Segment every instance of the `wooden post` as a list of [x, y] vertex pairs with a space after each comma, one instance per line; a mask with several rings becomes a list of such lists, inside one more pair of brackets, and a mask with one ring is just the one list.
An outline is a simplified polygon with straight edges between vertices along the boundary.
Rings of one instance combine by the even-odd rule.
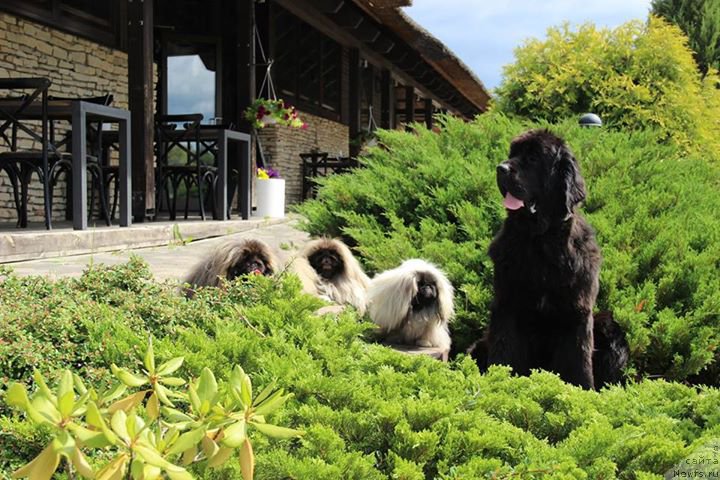
[[380, 127], [386, 129], [391, 129], [395, 128], [395, 108], [394, 87], [391, 72], [387, 69], [383, 69], [381, 75], [381, 116]]
[[415, 114], [415, 94], [413, 86], [405, 86], [405, 117], [406, 129], [410, 131], [409, 125], [414, 122]]
[[[222, 42], [222, 115], [224, 123], [234, 122], [240, 132], [252, 134], [251, 124], [244, 118], [244, 111], [254, 101], [256, 93], [255, 56], [255, 39], [253, 29], [255, 23], [254, 8], [254, 0], [223, 0]], [[233, 144], [230, 151], [228, 168], [237, 168], [239, 172], [238, 208], [242, 218], [247, 218], [251, 209], [252, 163], [245, 152], [239, 152]], [[229, 195], [233, 195], [236, 189], [228, 188]], [[254, 137], [250, 151], [254, 150]], [[239, 165], [237, 161], [238, 157], [242, 160]]]
[[433, 128], [434, 118], [433, 119], [434, 111], [433, 100], [427, 97], [424, 101], [424, 111], [426, 127], [430, 130]]
[[154, 140], [153, 69], [153, 0], [128, 0], [128, 24], [127, 28], [128, 44], [128, 86], [129, 108], [131, 112], [132, 162], [132, 209], [134, 222], [142, 222], [147, 218], [155, 215], [155, 185], [153, 144]]
[[[351, 141], [358, 137], [360, 130], [360, 84], [361, 80], [360, 59], [359, 49], [354, 48], [349, 49], [349, 104], [348, 108], [349, 116], [349, 136]], [[351, 144], [349, 147], [350, 156], [353, 157], [357, 156], [359, 152], [359, 146]]]

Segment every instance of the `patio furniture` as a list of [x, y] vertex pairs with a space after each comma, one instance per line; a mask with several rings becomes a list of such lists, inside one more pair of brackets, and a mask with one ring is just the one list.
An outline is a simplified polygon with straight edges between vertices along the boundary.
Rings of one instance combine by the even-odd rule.
[[303, 199], [314, 198], [317, 192], [317, 179], [332, 174], [344, 173], [358, 166], [357, 160], [353, 158], [340, 156], [336, 157], [329, 157], [327, 152], [311, 152], [309, 153], [301, 153], [300, 156], [303, 162], [303, 186], [302, 191]]
[[[8, 150], [0, 153], [0, 170], [6, 171], [10, 179], [18, 220], [18, 227], [27, 227], [28, 187], [32, 174], [36, 173], [43, 187], [45, 225], [47, 229], [51, 229], [51, 200], [49, 188], [49, 180], [50, 162], [58, 159], [59, 155], [54, 147], [50, 152], [48, 125], [48, 89], [51, 84], [50, 80], [45, 78], [2, 78], [0, 82], [0, 90], [7, 90], [15, 93], [19, 91], [31, 91], [27, 94], [0, 99], [0, 136]], [[40, 97], [39, 107], [40, 135], [21, 120], [33, 105], [37, 106], [37, 98]], [[24, 132], [34, 142], [40, 142], [40, 149], [20, 149], [18, 142], [18, 131]], [[7, 128], [12, 129], [8, 137]]]
[[[233, 125], [201, 125], [199, 133], [200, 146], [199, 151], [201, 156], [206, 152], [210, 152], [214, 156], [217, 175], [215, 189], [214, 208], [214, 220], [225, 220], [231, 218], [231, 207], [230, 203], [238, 185], [240, 194], [238, 200], [238, 208], [242, 219], [250, 219], [251, 202], [252, 174], [250, 170], [250, 156], [251, 138], [249, 134], [233, 130]], [[231, 142], [236, 147], [231, 151]], [[226, 212], [224, 216], [217, 212]]]
[[[191, 124], [184, 129], [172, 128], [165, 132], [167, 145], [182, 138], [184, 143], [182, 150], [189, 149], [188, 158], [192, 157], [206, 158], [208, 153], [212, 155], [214, 161], [211, 165], [200, 162], [201, 174], [203, 169], [211, 171], [214, 175], [212, 187], [208, 192], [211, 196], [203, 196], [203, 206], [207, 200], [212, 206], [213, 218], [217, 220], [225, 220], [230, 218], [231, 214], [230, 202], [234, 195], [238, 184], [240, 194], [238, 200], [238, 208], [242, 219], [250, 219], [252, 178], [250, 170], [250, 152], [251, 138], [249, 134], [232, 130], [232, 125], [208, 125], [200, 124], [196, 128]], [[161, 190], [162, 184], [158, 182], [158, 194]], [[231, 149], [231, 144], [235, 144], [236, 148]], [[160, 164], [161, 157], [157, 156]], [[167, 150], [163, 155], [167, 156]], [[189, 141], [192, 145], [188, 146]]]
[[[51, 184], [55, 166], [61, 160], [66, 162], [61, 168], [71, 173], [73, 189], [71, 197], [73, 229], [87, 229], [87, 215], [88, 121], [119, 123], [121, 180], [120, 185], [120, 226], [131, 225], [130, 212], [130, 133], [129, 129], [130, 115], [128, 111], [95, 103], [91, 99], [55, 98], [50, 102], [47, 90], [50, 84], [48, 79], [0, 79], [0, 89], [16, 90], [24, 88], [36, 90], [20, 100], [0, 100], [0, 116], [6, 120], [0, 126], [0, 136], [10, 143], [10, 152], [3, 152], [2, 161], [5, 170], [16, 170], [21, 191], [18, 207], [19, 226], [27, 227], [27, 188], [33, 172], [37, 173], [43, 186], [46, 228], [51, 229]], [[55, 144], [49, 134], [51, 122], [62, 120], [71, 122], [71, 133], [69, 139], [65, 138]], [[17, 131], [22, 131], [33, 140], [41, 142], [40, 150], [19, 151], [17, 141]], [[26, 125], [26, 121], [41, 121], [40, 135]], [[60, 152], [57, 145], [72, 144], [72, 152]], [[14, 128], [10, 139], [5, 132], [10, 125]], [[35, 101], [40, 94], [42, 101]]]
[[[176, 204], [181, 184], [185, 187], [185, 203], [184, 218], [188, 219], [191, 193], [192, 188], [196, 186], [199, 209], [202, 220], [206, 220], [205, 204], [208, 200], [212, 202], [213, 189], [216, 179], [216, 170], [214, 165], [207, 164], [202, 160], [200, 138], [200, 123], [204, 117], [201, 113], [189, 114], [159, 115], [156, 119], [156, 147], [158, 171], [157, 180], [157, 199], [158, 211], [162, 208], [162, 192], [167, 200], [170, 220], [176, 220]], [[174, 150], [185, 154], [186, 158], [185, 163], [179, 163], [171, 155]], [[177, 128], [180, 124], [184, 128]]]
[[[105, 220], [107, 226], [111, 226], [111, 218], [107, 203], [105, 173], [100, 162], [101, 149], [100, 138], [103, 122], [98, 120], [95, 128], [88, 128], [88, 139], [87, 143], [92, 154], [87, 156], [87, 169], [91, 176], [92, 181], [90, 191], [89, 216], [92, 217], [95, 200], [95, 192], [97, 191], [102, 216]], [[72, 156], [66, 154], [53, 164], [50, 170], [50, 196], [51, 208], [54, 189], [58, 182], [61, 175], [65, 174], [68, 195], [68, 199], [72, 198]], [[48, 101], [50, 105], [68, 104], [73, 101], [79, 101], [108, 106], [113, 102], [113, 95], [107, 94], [102, 96], [78, 98], [49, 96]], [[71, 135], [67, 135], [65, 139], [59, 143], [54, 141], [55, 135], [55, 122], [50, 121], [50, 134], [51, 142], [58, 148], [62, 145], [71, 143]], [[67, 208], [67, 219], [72, 219], [72, 208]], [[70, 151], [72, 146], [68, 145]]]

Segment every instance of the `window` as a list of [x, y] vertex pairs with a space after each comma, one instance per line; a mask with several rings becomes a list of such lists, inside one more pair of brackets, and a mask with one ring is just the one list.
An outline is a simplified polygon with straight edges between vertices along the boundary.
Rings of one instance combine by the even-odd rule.
[[275, 61], [273, 68], [273, 78], [279, 96], [293, 103], [302, 109], [339, 119], [341, 100], [341, 79], [342, 49], [340, 45], [280, 7], [273, 5], [272, 17], [274, 36], [272, 49]]

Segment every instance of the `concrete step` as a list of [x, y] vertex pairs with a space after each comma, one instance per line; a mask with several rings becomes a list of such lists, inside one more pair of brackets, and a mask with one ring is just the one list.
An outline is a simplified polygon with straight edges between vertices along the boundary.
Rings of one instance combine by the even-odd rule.
[[122, 228], [118, 226], [100, 226], [81, 231], [63, 225], [50, 231], [42, 229], [5, 230], [0, 232], [0, 263], [4, 263], [114, 251], [176, 244], [181, 245], [190, 241], [239, 233], [290, 221], [291, 217], [281, 219], [253, 217], [248, 220], [207, 221], [181, 220], [144, 223]]

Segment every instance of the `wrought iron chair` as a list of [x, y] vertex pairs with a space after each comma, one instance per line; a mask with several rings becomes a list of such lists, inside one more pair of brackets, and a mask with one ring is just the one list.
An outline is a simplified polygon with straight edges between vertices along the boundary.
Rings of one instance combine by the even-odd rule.
[[[156, 117], [156, 153], [157, 157], [156, 190], [158, 211], [162, 209], [163, 191], [167, 201], [170, 220], [176, 220], [176, 204], [181, 184], [186, 188], [184, 218], [188, 218], [192, 187], [197, 187], [197, 195], [199, 210], [202, 220], [206, 219], [205, 203], [209, 201], [214, 207], [213, 192], [217, 176], [215, 166], [205, 164], [202, 160], [200, 136], [200, 123], [203, 118], [202, 114], [161, 115]], [[169, 156], [175, 148], [186, 155], [185, 163], [178, 164]]]
[[[31, 93], [20, 96], [0, 99], [0, 136], [8, 150], [0, 153], [0, 170], [6, 171], [10, 179], [16, 209], [18, 216], [18, 227], [27, 228], [27, 210], [30, 181], [33, 173], [36, 174], [43, 188], [45, 227], [51, 230], [51, 193], [49, 188], [50, 170], [52, 164], [60, 158], [60, 154], [49, 141], [48, 120], [48, 90], [52, 82], [46, 78], [0, 78], [0, 89], [14, 91], [30, 91]], [[18, 141], [18, 132], [22, 132], [34, 143], [40, 143], [40, 148], [20, 148]], [[31, 119], [41, 121], [40, 134], [25, 123]], [[39, 110], [35, 115], [30, 115], [31, 110], [38, 107], [37, 98], [40, 97]]]

